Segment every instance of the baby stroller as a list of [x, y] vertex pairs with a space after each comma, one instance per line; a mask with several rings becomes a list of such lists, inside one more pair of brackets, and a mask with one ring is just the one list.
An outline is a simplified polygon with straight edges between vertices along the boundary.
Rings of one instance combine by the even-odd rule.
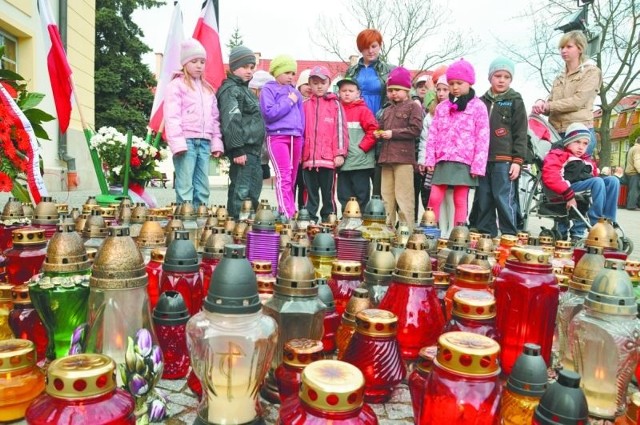
[[[533, 215], [543, 218], [551, 218], [555, 224], [549, 229], [542, 227], [541, 236], [550, 236], [557, 240], [563, 239], [558, 227], [558, 223], [580, 220], [590, 229], [591, 225], [587, 217], [587, 213], [591, 205], [591, 197], [588, 191], [576, 193], [577, 207], [567, 210], [565, 200], [560, 196], [547, 189], [542, 182], [542, 165], [544, 158], [551, 148], [553, 144], [561, 139], [555, 129], [549, 125], [545, 119], [538, 115], [530, 114], [528, 124], [529, 154], [520, 179], [520, 201], [522, 206], [523, 228], [527, 229], [529, 218]], [[617, 223], [613, 223], [618, 235], [619, 250], [630, 254], [633, 250], [633, 242], [625, 236], [623, 229]], [[580, 240], [575, 245], [579, 246], [584, 244], [584, 240]]]

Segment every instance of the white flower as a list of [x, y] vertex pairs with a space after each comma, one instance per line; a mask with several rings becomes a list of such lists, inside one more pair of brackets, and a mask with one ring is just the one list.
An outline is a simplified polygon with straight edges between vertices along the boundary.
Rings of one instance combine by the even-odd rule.
[[117, 174], [121, 174], [120, 173], [123, 167], [122, 165], [118, 166], [117, 166], [112, 169], [113, 172]]

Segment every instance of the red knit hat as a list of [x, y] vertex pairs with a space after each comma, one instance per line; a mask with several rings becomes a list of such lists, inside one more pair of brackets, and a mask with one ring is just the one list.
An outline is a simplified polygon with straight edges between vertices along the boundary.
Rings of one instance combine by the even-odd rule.
[[472, 86], [475, 82], [475, 72], [473, 67], [467, 60], [461, 59], [455, 62], [448, 67], [446, 73], [447, 79], [448, 81], [455, 80], [460, 80], [468, 83]]
[[387, 89], [401, 89], [405, 90], [410, 91], [412, 86], [411, 81], [411, 74], [406, 68], [402, 67], [395, 67], [389, 74], [387, 82]]

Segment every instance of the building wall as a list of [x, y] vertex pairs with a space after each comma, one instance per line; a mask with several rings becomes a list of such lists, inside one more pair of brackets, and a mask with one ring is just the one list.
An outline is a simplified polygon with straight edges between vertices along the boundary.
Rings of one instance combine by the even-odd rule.
[[[56, 116], [46, 64], [46, 55], [41, 23], [37, 8], [37, 0], [0, 0], [0, 30], [17, 39], [17, 72], [25, 78], [29, 90], [44, 93], [46, 97], [38, 107]], [[67, 2], [67, 56], [72, 69], [75, 88], [86, 125], [94, 127], [94, 74], [95, 30], [95, 0], [49, 0], [56, 22], [60, 23], [59, 6]], [[97, 182], [82, 129], [78, 105], [74, 101], [70, 125], [66, 134], [69, 154], [76, 158], [76, 166], [81, 189], [97, 189]], [[58, 158], [59, 129], [57, 120], [45, 124], [45, 128], [52, 140], [40, 140], [45, 172], [44, 179], [47, 188], [52, 191], [66, 190], [68, 181], [67, 164]]]

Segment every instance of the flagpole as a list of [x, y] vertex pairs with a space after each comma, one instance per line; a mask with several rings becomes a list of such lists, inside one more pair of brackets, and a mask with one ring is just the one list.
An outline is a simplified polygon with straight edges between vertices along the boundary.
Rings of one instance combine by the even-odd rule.
[[103, 171], [101, 161], [96, 150], [92, 148], [90, 141], [93, 135], [92, 131], [87, 124], [84, 116], [82, 107], [79, 101], [73, 78], [70, 76], [69, 78], [75, 103], [76, 103], [83, 131], [92, 161], [100, 189], [102, 195], [107, 195], [109, 192], [108, 185]]

